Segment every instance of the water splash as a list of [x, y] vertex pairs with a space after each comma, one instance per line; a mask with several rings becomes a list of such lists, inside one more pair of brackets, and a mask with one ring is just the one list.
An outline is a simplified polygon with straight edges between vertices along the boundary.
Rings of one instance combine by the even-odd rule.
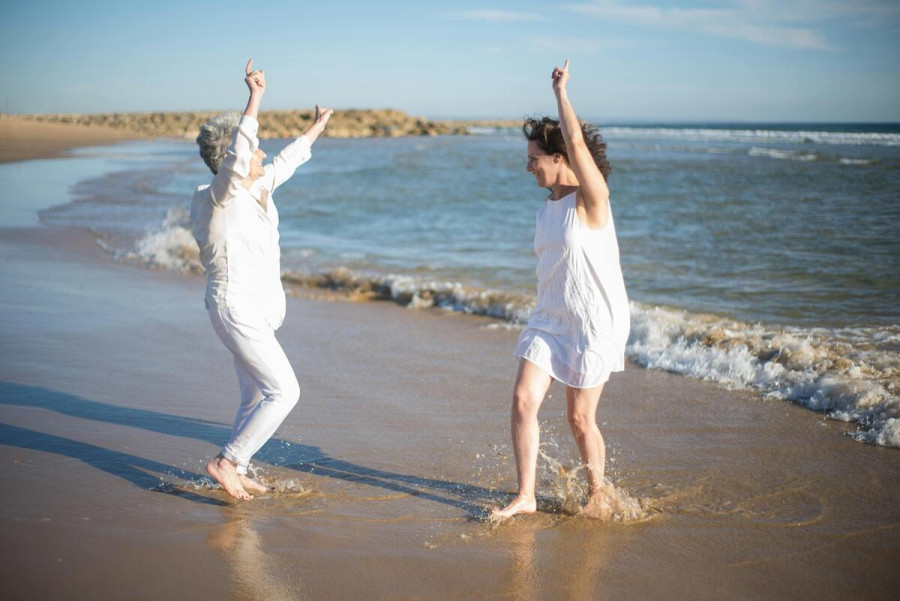
[[[746, 323], [714, 315], [647, 305], [632, 301], [632, 333], [625, 353], [640, 365], [722, 383], [731, 387], [757, 390], [768, 397], [790, 401], [815, 411], [825, 412], [829, 418], [859, 424], [858, 430], [850, 434], [854, 439], [883, 446], [900, 447], [900, 326], [841, 328], [804, 328]], [[490, 328], [517, 328], [526, 323], [536, 300], [530, 295], [466, 285], [462, 282], [429, 280], [406, 274], [364, 275], [341, 266], [324, 273], [306, 274], [290, 271], [281, 276], [289, 293], [355, 301], [388, 300], [413, 309], [437, 308], [501, 319]], [[116, 254], [118, 259], [188, 274], [202, 273], [197, 247], [191, 235], [189, 217], [184, 209], [170, 209], [160, 227], [146, 233], [129, 252]]]
[[640, 521], [650, 516], [645, 506], [649, 503], [632, 497], [625, 491], [615, 487], [611, 480], [603, 476], [600, 488], [589, 496], [585, 474], [588, 467], [583, 465], [573, 468], [568, 467], [541, 448], [539, 455], [544, 462], [543, 471], [550, 483], [552, 494], [550, 502], [543, 502], [542, 511], [560, 511], [566, 515], [587, 517], [606, 521], [625, 522]]

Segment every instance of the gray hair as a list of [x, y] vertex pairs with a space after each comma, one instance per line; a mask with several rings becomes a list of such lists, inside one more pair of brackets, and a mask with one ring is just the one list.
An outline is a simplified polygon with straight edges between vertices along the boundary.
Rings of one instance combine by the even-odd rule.
[[231, 143], [233, 130], [239, 124], [240, 116], [236, 111], [219, 115], [212, 118], [202, 125], [196, 139], [201, 157], [215, 175], [225, 156], [227, 149]]

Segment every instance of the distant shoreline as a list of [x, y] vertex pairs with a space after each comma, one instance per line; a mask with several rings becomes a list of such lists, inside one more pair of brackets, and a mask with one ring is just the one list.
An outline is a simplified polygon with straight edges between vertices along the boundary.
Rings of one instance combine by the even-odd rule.
[[28, 160], [60, 157], [73, 148], [86, 146], [103, 145], [147, 137], [135, 132], [96, 125], [90, 126], [67, 124], [59, 122], [45, 122], [17, 115], [4, 115], [0, 116], [0, 163], [4, 163]]
[[[80, 114], [0, 114], [0, 163], [62, 156], [75, 147], [110, 144], [129, 140], [162, 137], [194, 139], [202, 123], [220, 111], [183, 111]], [[522, 119], [466, 119], [432, 120], [391, 109], [349, 109], [336, 112], [324, 135], [334, 138], [363, 138], [478, 134], [479, 130], [508, 129], [519, 131]], [[652, 121], [639, 122], [593, 121], [601, 130], [662, 128], [669, 130], [697, 129], [714, 131], [719, 129], [768, 130], [783, 132], [805, 131], [883, 133], [900, 134], [900, 123], [850, 122], [714, 122], [684, 121], [674, 122]], [[298, 137], [314, 119], [312, 110], [273, 110], [260, 112], [260, 138], [271, 139]]]
[[[4, 115], [4, 121], [15, 122], [24, 129], [26, 124], [76, 127], [93, 130], [97, 128], [129, 137], [176, 137], [193, 139], [204, 122], [222, 111], [190, 111], [178, 112]], [[334, 138], [354, 138], [453, 135], [468, 135], [470, 127], [518, 127], [522, 121], [516, 120], [431, 120], [391, 109], [350, 109], [336, 112], [330, 123], [325, 135]], [[312, 122], [314, 115], [312, 110], [273, 110], [260, 111], [260, 138], [288, 138], [300, 136]]]
[[[123, 141], [161, 137], [174, 137], [194, 140], [201, 124], [221, 111], [198, 112], [111, 113], [97, 114], [37, 114], [15, 115], [0, 113], [0, 163], [65, 156], [67, 151], [78, 147], [110, 144]], [[470, 121], [434, 121], [393, 110], [354, 110], [337, 111], [326, 132], [326, 136], [336, 138], [360, 138], [445, 135], [469, 135], [469, 127], [519, 127], [519, 120]], [[270, 139], [297, 137], [312, 123], [313, 111], [284, 110], [280, 111], [264, 111], [260, 113], [260, 137]]]

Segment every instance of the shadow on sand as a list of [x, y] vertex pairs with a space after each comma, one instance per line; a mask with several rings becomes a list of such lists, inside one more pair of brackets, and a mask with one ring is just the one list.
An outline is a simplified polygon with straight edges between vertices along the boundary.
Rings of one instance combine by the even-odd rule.
[[[331, 457], [317, 447], [272, 438], [255, 456], [255, 460], [305, 473], [371, 486], [419, 497], [466, 511], [473, 518], [483, 518], [486, 506], [501, 496], [495, 491], [477, 486], [374, 469]], [[195, 439], [222, 446], [230, 439], [231, 428], [215, 422], [108, 404], [49, 389], [0, 381], [0, 404], [35, 407], [74, 417], [141, 429], [157, 433]], [[0, 444], [65, 455], [112, 474], [142, 488], [168, 492], [193, 501], [221, 505], [226, 503], [180, 490], [172, 491], [160, 486], [159, 474], [178, 474], [189, 479], [199, 479], [200, 475], [148, 459], [57, 436], [0, 423]]]

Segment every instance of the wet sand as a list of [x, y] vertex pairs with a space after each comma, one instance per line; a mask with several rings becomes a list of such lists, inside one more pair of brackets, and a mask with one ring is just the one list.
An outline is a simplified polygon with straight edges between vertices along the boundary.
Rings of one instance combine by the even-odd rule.
[[62, 156], [69, 150], [77, 147], [103, 145], [146, 137], [141, 134], [131, 131], [99, 126], [85, 126], [38, 122], [14, 115], [0, 114], [0, 163]]
[[[565, 514], [547, 462], [541, 461], [541, 513], [494, 525], [483, 520], [487, 507], [507, 500], [515, 485], [507, 423], [516, 331], [486, 328], [491, 319], [407, 309], [388, 303], [347, 303], [288, 298], [288, 318], [279, 335], [303, 386], [302, 401], [258, 457], [262, 478], [279, 486], [278, 495], [236, 504], [202, 477], [204, 463], [227, 437], [238, 395], [231, 360], [212, 332], [202, 305], [203, 280], [113, 263], [88, 234], [39, 226], [0, 232], [0, 458], [5, 496], [1, 514], [5, 553], [0, 572], [5, 599], [421, 599], [892, 599], [900, 584], [900, 452], [857, 443], [842, 435], [845, 426], [788, 404], [677, 376], [631, 367], [611, 380], [600, 404], [601, 429], [608, 443], [609, 474], [619, 486], [645, 501], [648, 519], [634, 524], [604, 523]], [[545, 454], [572, 468], [578, 455], [565, 423], [563, 390], [555, 386], [541, 413]]]

